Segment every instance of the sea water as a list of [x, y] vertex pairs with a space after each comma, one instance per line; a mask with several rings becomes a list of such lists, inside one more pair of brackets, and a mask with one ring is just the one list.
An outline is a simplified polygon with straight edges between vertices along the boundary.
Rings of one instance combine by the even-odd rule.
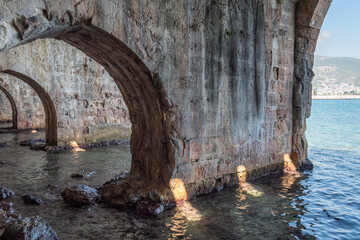
[[[95, 188], [117, 174], [130, 168], [131, 160], [129, 146], [116, 146], [88, 149], [84, 152], [66, 152], [51, 154], [41, 151], [33, 151], [18, 145], [19, 141], [32, 138], [44, 138], [44, 132], [32, 133], [31, 132], [0, 134], [0, 142], [9, 142], [11, 146], [0, 150], [0, 185], [12, 189], [16, 196], [8, 200], [15, 204], [14, 208], [24, 216], [40, 215], [51, 225], [61, 239], [360, 239], [360, 179], [358, 175], [360, 170], [360, 100], [313, 100], [312, 115], [307, 122], [307, 137], [309, 144], [309, 158], [314, 164], [314, 170], [303, 173], [299, 176], [289, 175], [276, 178], [268, 178], [249, 183], [246, 189], [238, 187], [225, 189], [220, 192], [207, 195], [179, 205], [174, 209], [166, 211], [156, 218], [150, 219], [142, 218], [100, 205], [78, 208], [70, 207], [63, 203], [60, 192], [64, 187], [82, 183]], [[21, 196], [26, 194], [39, 196], [44, 200], [41, 206], [28, 206], [22, 202]], [[88, 179], [74, 179], [69, 176], [82, 170], [95, 171]]]

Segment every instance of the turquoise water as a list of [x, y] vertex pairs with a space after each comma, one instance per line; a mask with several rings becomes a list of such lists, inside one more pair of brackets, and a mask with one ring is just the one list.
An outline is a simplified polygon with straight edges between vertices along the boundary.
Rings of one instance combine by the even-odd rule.
[[309, 191], [303, 198], [307, 211], [302, 218], [302, 224], [307, 228], [304, 231], [316, 236], [320, 239], [360, 239], [360, 180], [359, 176], [360, 166], [360, 100], [314, 100], [313, 103], [311, 116], [307, 122], [308, 124], [307, 137], [309, 145], [309, 157], [315, 166], [313, 171], [306, 181], [301, 182], [302, 185], [308, 187]]
[[359, 143], [360, 145], [360, 100], [313, 100], [311, 116], [307, 122], [307, 130], [306, 134], [311, 149], [322, 149], [342, 151], [349, 151], [352, 153], [360, 153]]
[[[34, 134], [28, 132], [0, 134], [0, 142], [9, 142], [11, 147], [0, 149], [0, 185], [12, 189], [16, 196], [7, 200], [13, 202], [16, 210], [25, 216], [40, 215], [51, 225], [61, 239], [207, 239], [314, 239], [360, 239], [360, 180], [358, 176], [360, 169], [359, 131], [360, 127], [360, 100], [313, 100], [312, 115], [308, 122], [309, 157], [315, 166], [314, 170], [297, 175], [289, 175], [278, 178], [261, 179], [242, 188], [229, 188], [217, 193], [207, 195], [179, 205], [174, 209], [166, 211], [155, 219], [145, 219], [100, 205], [83, 208], [72, 208], [63, 203], [59, 191], [65, 187], [80, 183], [95, 187], [101, 185], [118, 173], [130, 168], [130, 156], [129, 146], [116, 146], [88, 149], [84, 152], [66, 152], [51, 154], [41, 151], [33, 151], [18, 145], [18, 142], [27, 139], [44, 137], [42, 132]], [[40, 196], [44, 203], [39, 206], [29, 206], [23, 203], [21, 196], [27, 194]], [[69, 176], [83, 169], [96, 172], [87, 179], [74, 179]], [[48, 184], [56, 186], [55, 190], [49, 189]]]

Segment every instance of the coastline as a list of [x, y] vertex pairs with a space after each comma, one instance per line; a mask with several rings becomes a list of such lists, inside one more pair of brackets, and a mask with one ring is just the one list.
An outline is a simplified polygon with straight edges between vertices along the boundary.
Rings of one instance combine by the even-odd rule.
[[314, 100], [321, 99], [329, 99], [327, 100], [336, 99], [360, 99], [360, 95], [312, 95], [312, 99]]

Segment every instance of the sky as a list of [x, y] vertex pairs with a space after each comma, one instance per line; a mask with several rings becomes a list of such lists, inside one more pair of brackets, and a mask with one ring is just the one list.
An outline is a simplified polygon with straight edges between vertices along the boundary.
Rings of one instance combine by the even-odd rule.
[[360, 58], [360, 0], [334, 0], [330, 8], [322, 26], [315, 53], [317, 55], [336, 57], [349, 57]]

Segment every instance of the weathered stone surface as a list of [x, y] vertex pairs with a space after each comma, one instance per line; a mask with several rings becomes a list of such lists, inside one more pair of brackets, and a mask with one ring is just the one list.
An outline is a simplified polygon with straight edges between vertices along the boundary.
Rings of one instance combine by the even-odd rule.
[[1, 90], [0, 93], [0, 123], [7, 123], [12, 121], [12, 110], [11, 105], [9, 100], [6, 96]]
[[99, 196], [97, 190], [96, 190], [85, 185], [79, 184], [78, 185], [68, 188], [64, 189], [61, 193], [65, 203], [75, 206], [82, 206], [97, 203], [95, 202], [99, 201]]
[[11, 190], [4, 187], [0, 187], [0, 200], [2, 200], [8, 198], [12, 196], [14, 196], [14, 192]]
[[[34, 91], [25, 83], [18, 79], [11, 79], [11, 82], [6, 82], [0, 78], [0, 90], [2, 89], [7, 92], [14, 102], [12, 107], [9, 101], [5, 109], [3, 104], [0, 110], [1, 115], [5, 113], [5, 116], [9, 115], [7, 118], [12, 121], [12, 117], [16, 117], [17, 125], [13, 128], [24, 129], [44, 128], [44, 109], [41, 102], [39, 98]], [[10, 98], [2, 95], [0, 102], [4, 100], [8, 102]], [[14, 110], [16, 111], [15, 116], [12, 116]]]
[[291, 158], [298, 167], [307, 159], [307, 141], [305, 136], [306, 126], [306, 118], [310, 117], [311, 101], [311, 91], [312, 87], [311, 82], [314, 76], [313, 69], [314, 54], [317, 40], [322, 23], [331, 4], [332, 0], [302, 0], [296, 5], [295, 26], [295, 47], [294, 52], [295, 56], [294, 71], [293, 96], [292, 109], [293, 109], [292, 124], [292, 151]]

